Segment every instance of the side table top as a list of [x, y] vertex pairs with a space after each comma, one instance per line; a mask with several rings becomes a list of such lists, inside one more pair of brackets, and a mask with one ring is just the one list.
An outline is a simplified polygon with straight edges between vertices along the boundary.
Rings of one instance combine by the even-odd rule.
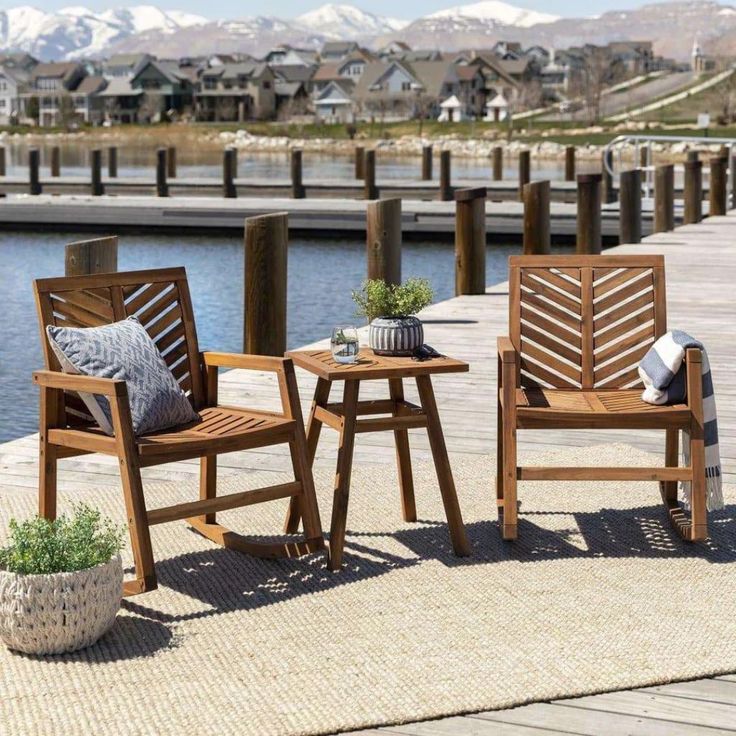
[[360, 380], [400, 378], [434, 374], [465, 372], [469, 371], [469, 363], [449, 357], [434, 358], [419, 362], [409, 357], [393, 357], [376, 355], [370, 348], [361, 348], [356, 362], [348, 364], [337, 363], [333, 358], [330, 350], [300, 350], [287, 352], [286, 356], [292, 359], [294, 364], [328, 381], [345, 380]]

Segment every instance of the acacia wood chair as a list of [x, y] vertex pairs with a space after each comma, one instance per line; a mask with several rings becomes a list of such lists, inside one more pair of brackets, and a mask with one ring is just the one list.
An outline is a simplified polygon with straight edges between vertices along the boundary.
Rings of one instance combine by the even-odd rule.
[[[262, 557], [298, 556], [324, 547], [292, 360], [281, 358], [213, 352], [200, 353], [185, 269], [177, 268], [36, 280], [35, 290], [46, 369], [33, 373], [33, 381], [41, 388], [39, 514], [52, 520], [56, 513], [57, 459], [97, 452], [118, 457], [135, 567], [135, 579], [124, 583], [126, 596], [157, 588], [149, 526], [185, 518], [202, 535], [224, 546]], [[153, 339], [171, 371], [200, 416], [200, 422], [141, 436], [133, 436], [126, 382], [63, 373], [45, 335], [45, 326], [92, 327], [124, 319], [135, 315]], [[295, 481], [218, 497], [216, 493], [217, 454], [283, 443], [289, 443]], [[296, 542], [254, 542], [217, 524], [215, 512], [287, 497], [299, 506], [303, 518], [304, 538]], [[218, 405], [218, 367], [228, 367], [274, 372], [278, 379], [283, 410], [282, 414]], [[200, 457], [200, 500], [147, 510], [139, 468]], [[90, 416], [77, 391], [106, 396], [110, 402], [114, 436], [105, 435]]]
[[[637, 373], [637, 364], [656, 339], [666, 332], [666, 310], [664, 258], [660, 256], [511, 256], [509, 265], [510, 335], [498, 338], [497, 502], [503, 539], [517, 538], [517, 480], [657, 480], [674, 529], [686, 540], [697, 541], [707, 538], [706, 491], [704, 457], [701, 352], [693, 348], [687, 351], [687, 403], [656, 407], [641, 400], [643, 385]], [[565, 430], [570, 429], [665, 429], [665, 467], [517, 467], [517, 433], [519, 429]], [[692, 481], [691, 518], [686, 517], [677, 500], [677, 480]], [[691, 466], [678, 468], [679, 431], [690, 430]]]

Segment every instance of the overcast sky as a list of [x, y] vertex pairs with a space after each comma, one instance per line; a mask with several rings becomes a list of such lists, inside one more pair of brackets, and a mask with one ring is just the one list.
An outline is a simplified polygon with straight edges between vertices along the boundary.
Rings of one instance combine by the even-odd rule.
[[[166, 9], [184, 10], [213, 18], [239, 18], [254, 15], [274, 15], [284, 17], [292, 17], [324, 4], [318, 0], [270, 0], [266, 4], [260, 0], [221, 0], [213, 6], [196, 0], [140, 0], [131, 2], [111, 0], [65, 0], [19, 0], [15, 2], [3, 1], [0, 7], [6, 8], [29, 4], [45, 11], [57, 10], [63, 7], [78, 4], [97, 10], [132, 5], [151, 4]], [[513, 0], [506, 0], [511, 4], [564, 16], [589, 16], [609, 10], [637, 7], [647, 3], [642, 0], [535, 0], [523, 0], [517, 3]], [[473, 3], [454, 0], [361, 0], [351, 4], [373, 13], [407, 19], [412, 19], [431, 12], [458, 5]]]

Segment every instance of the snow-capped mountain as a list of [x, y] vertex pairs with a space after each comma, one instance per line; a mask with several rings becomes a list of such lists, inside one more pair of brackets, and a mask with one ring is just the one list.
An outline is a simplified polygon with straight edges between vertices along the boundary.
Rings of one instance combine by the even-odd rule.
[[172, 34], [184, 28], [208, 22], [204, 17], [177, 11], [163, 11], [154, 6], [142, 5], [96, 13], [86, 7], [74, 6], [47, 13], [29, 6], [21, 6], [0, 12], [0, 49], [7, 51], [26, 51], [43, 60], [99, 55], [116, 42], [140, 33], [152, 31], [162, 34]]
[[341, 4], [327, 4], [301, 15], [293, 20], [296, 24], [320, 34], [342, 39], [349, 39], [395, 32], [408, 25], [408, 21], [380, 16], [359, 9], [351, 5]]
[[535, 24], [550, 23], [559, 20], [559, 16], [533, 11], [508, 4], [499, 0], [484, 0], [473, 4], [458, 6], [439, 11], [428, 15], [426, 19], [439, 19], [443, 22], [470, 19], [495, 26], [500, 24], [527, 28]]

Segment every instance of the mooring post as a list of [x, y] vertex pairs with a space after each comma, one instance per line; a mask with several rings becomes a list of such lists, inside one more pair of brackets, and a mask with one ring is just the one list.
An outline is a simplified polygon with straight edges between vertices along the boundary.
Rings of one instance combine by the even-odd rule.
[[442, 201], [451, 201], [453, 198], [453, 190], [451, 182], [451, 152], [448, 150], [442, 150], [440, 153], [440, 169], [439, 192], [439, 199]]
[[378, 199], [379, 193], [376, 184], [376, 159], [375, 150], [364, 151], [363, 159], [364, 189], [364, 198], [369, 200]]
[[493, 181], [503, 181], [503, 148], [500, 146], [495, 146], [492, 150], [492, 177]]
[[40, 152], [38, 148], [32, 148], [28, 150], [29, 170], [29, 193], [32, 195], [40, 195], [42, 192], [42, 186], [40, 182]]
[[529, 182], [524, 187], [523, 243], [523, 254], [549, 254], [551, 249], [550, 222], [550, 182], [546, 180]]
[[576, 174], [576, 147], [572, 145], [565, 147], [565, 181], [574, 182]]
[[725, 215], [727, 210], [726, 184], [727, 172], [727, 160], [718, 156], [710, 159], [709, 203], [709, 215], [714, 216], [718, 216]]
[[640, 243], [642, 235], [642, 220], [641, 209], [642, 203], [641, 180], [641, 170], [637, 168], [620, 172], [619, 182], [619, 243]]
[[689, 158], [684, 163], [684, 188], [683, 195], [684, 199], [683, 218], [683, 224], [694, 224], [702, 221], [702, 199], [703, 195], [702, 182], [702, 162], [697, 157], [693, 159]]
[[364, 179], [365, 173], [365, 148], [362, 146], [355, 146], [354, 163], [355, 179], [360, 180]]
[[65, 246], [65, 276], [80, 276], [101, 273], [111, 273], [117, 271], [118, 255], [118, 236], [107, 236], [103, 237], [70, 243]]
[[6, 151], [5, 146], [0, 146], [0, 176], [6, 176]]
[[237, 198], [237, 192], [234, 181], [236, 175], [235, 171], [237, 164], [236, 156], [237, 154], [235, 148], [226, 148], [223, 152], [223, 198]]
[[162, 147], [157, 149], [156, 176], [156, 193], [158, 197], [168, 197], [169, 195], [167, 179], [167, 149]]
[[297, 199], [305, 198], [305, 190], [302, 179], [302, 151], [299, 149], [291, 149], [291, 155], [290, 166], [291, 174], [292, 198]]
[[245, 280], [244, 299], [244, 352], [250, 354], [282, 356], [286, 349], [288, 218], [287, 213], [273, 213], [245, 219]]
[[169, 178], [177, 178], [177, 150], [175, 146], [169, 146], [167, 149], [167, 174]]
[[421, 176], [422, 180], [427, 181], [432, 180], [432, 165], [433, 149], [432, 145], [426, 145], [422, 147], [422, 159]]
[[367, 204], [366, 225], [367, 279], [383, 279], [386, 283], [397, 285], [401, 283], [401, 252], [402, 240], [401, 217], [401, 198], [392, 198], [372, 201]]
[[90, 153], [91, 179], [91, 185], [90, 190], [92, 196], [100, 196], [104, 194], [104, 186], [102, 180], [102, 153], [101, 149], [92, 149]]
[[60, 177], [60, 146], [52, 146], [50, 153], [50, 173], [51, 177]]
[[108, 178], [117, 178], [118, 174], [118, 150], [116, 146], [109, 146], [108, 149]]
[[609, 204], [616, 201], [616, 193], [613, 182], [613, 175], [609, 169], [612, 169], [613, 156], [611, 151], [606, 152], [604, 151], [602, 155], [601, 164], [601, 190], [602, 202]]
[[655, 172], [654, 207], [654, 217], [653, 232], [666, 232], [674, 229], [674, 166], [670, 164], [657, 165]]
[[576, 253], [581, 254], [600, 254], [602, 249], [601, 222], [601, 174], [582, 174], [577, 176], [577, 232]]
[[471, 294], [484, 294], [486, 286], [486, 229], [485, 206], [487, 191], [485, 187], [457, 190], [454, 194], [456, 205], [455, 252], [456, 267], [455, 272], [456, 295]]
[[524, 191], [524, 187], [530, 180], [530, 150], [521, 150], [519, 154], [518, 164], [519, 168], [518, 175], [518, 194], [519, 200], [523, 202]]

